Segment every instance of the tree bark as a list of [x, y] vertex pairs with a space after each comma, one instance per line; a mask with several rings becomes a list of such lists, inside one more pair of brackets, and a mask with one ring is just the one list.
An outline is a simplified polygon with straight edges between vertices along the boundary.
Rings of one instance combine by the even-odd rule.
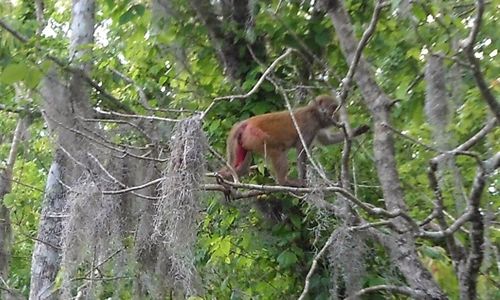
[[63, 179], [63, 169], [67, 164], [67, 160], [61, 150], [57, 151], [48, 174], [40, 221], [39, 230], [32, 258], [31, 275], [30, 295], [29, 299], [58, 299], [55, 297], [51, 296], [51, 289], [59, 268], [60, 260], [60, 247], [61, 243], [60, 238], [63, 225], [63, 218], [62, 214], [66, 203], [64, 188], [61, 183]]
[[227, 0], [221, 2], [222, 10], [222, 17], [227, 24], [235, 24], [235, 29], [231, 30], [225, 29], [225, 25], [217, 18], [221, 17], [214, 12], [214, 8], [209, 1], [199, 0], [190, 0], [191, 5], [201, 23], [206, 27], [213, 45], [217, 52], [219, 59], [224, 67], [226, 75], [234, 80], [244, 80], [252, 65], [256, 65], [250, 52], [249, 47], [253, 52], [262, 61], [265, 57], [265, 51], [264, 44], [261, 37], [256, 37], [254, 42], [247, 41], [241, 37], [245, 31], [252, 29], [254, 25], [253, 18], [249, 7], [250, 3], [246, 0], [231, 1]]
[[[374, 144], [373, 148], [377, 172], [383, 193], [386, 207], [391, 210], [407, 210], [397, 168], [395, 156], [394, 141], [390, 131], [385, 125], [390, 124], [389, 105], [392, 102], [375, 81], [372, 69], [368, 62], [361, 55], [354, 78], [361, 91], [365, 103], [372, 115], [374, 124]], [[448, 299], [433, 279], [430, 273], [421, 262], [418, 257], [413, 236], [408, 232], [391, 239], [395, 243], [385, 243], [391, 258], [405, 277], [409, 285], [416, 290], [423, 292], [433, 299]], [[342, 1], [338, 0], [325, 0], [321, 2], [327, 10], [336, 31], [343, 54], [350, 65], [353, 60], [358, 43], [353, 32], [353, 26]], [[407, 230], [409, 225], [399, 218], [394, 221], [394, 225], [401, 230]]]
[[[58, 299], [52, 292], [53, 283], [59, 270], [61, 259], [61, 236], [64, 219], [62, 215], [67, 204], [65, 185], [71, 185], [82, 171], [72, 160], [68, 158], [65, 152], [74, 153], [81, 153], [82, 148], [85, 144], [80, 136], [61, 127], [72, 128], [78, 127], [75, 116], [91, 116], [91, 110], [88, 98], [87, 88], [80, 76], [75, 74], [70, 78], [70, 82], [68, 87], [61, 83], [54, 72], [46, 77], [43, 83], [42, 94], [44, 99], [45, 115], [49, 128], [57, 137], [57, 144], [53, 161], [48, 176], [40, 221], [39, 230], [32, 259], [32, 265], [30, 293], [30, 299]], [[78, 66], [83, 72], [88, 72], [92, 63], [83, 64], [78, 61], [89, 51], [88, 47], [81, 47], [93, 43], [93, 37], [95, 21], [95, 0], [73, 0], [71, 28], [72, 32], [70, 43], [70, 58], [74, 66]]]

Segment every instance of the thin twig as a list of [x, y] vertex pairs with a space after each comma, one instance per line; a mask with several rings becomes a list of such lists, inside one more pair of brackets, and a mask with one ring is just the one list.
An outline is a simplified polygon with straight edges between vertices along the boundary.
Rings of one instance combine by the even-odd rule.
[[279, 62], [288, 56], [294, 49], [289, 48], [281, 55], [266, 69], [257, 82], [250, 91], [245, 94], [235, 95], [224, 96], [215, 98], [212, 102], [202, 114], [200, 118], [204, 118], [211, 109], [218, 101], [225, 100], [230, 100], [247, 98], [256, 92], [260, 86], [264, 81], [268, 75], [268, 74], [272, 72]]
[[110, 117], [108, 116], [117, 117], [127, 118], [138, 119], [143, 119], [153, 121], [178, 122], [182, 122], [182, 119], [177, 119], [167, 118], [155, 116], [149, 116], [132, 114], [128, 114], [115, 112], [113, 111], [95, 110], [97, 114], [101, 114], [99, 115]]
[[301, 300], [305, 299], [310, 287], [310, 281], [313, 274], [317, 267], [319, 259], [322, 257], [330, 245], [332, 244], [335, 237], [335, 230], [330, 236], [327, 241], [318, 253], [314, 257], [307, 275], [306, 276], [304, 287], [302, 292], [298, 299]]
[[344, 300], [354, 300], [363, 295], [379, 291], [386, 291], [400, 294], [404, 295], [409, 296], [415, 299], [424, 299], [428, 298], [426, 294], [406, 286], [383, 285], [377, 285], [366, 288], [362, 289]]
[[480, 63], [479, 59], [475, 57], [474, 49], [474, 45], [477, 37], [479, 33], [483, 15], [484, 11], [484, 0], [476, 0], [476, 16], [474, 20], [473, 25], [469, 34], [467, 38], [461, 42], [463, 46], [465, 53], [470, 63], [473, 67], [473, 76], [480, 91], [484, 99], [492, 112], [496, 118], [499, 123], [500, 121], [500, 105], [498, 101], [488, 86], [488, 85], [481, 70]]
[[366, 30], [364, 32], [357, 46], [353, 59], [350, 64], [348, 72], [345, 77], [342, 81], [341, 86], [341, 90], [339, 93], [339, 97], [340, 105], [343, 105], [348, 94], [349, 89], [358, 65], [363, 50], [367, 45], [374, 32], [375, 32], [376, 26], [380, 17], [381, 10], [387, 5], [384, 1], [378, 0], [375, 6], [370, 23]]
[[[136, 190], [141, 188], [133, 189], [132, 189], [123, 183], [111, 174], [100, 162], [95, 156], [90, 153], [87, 153], [88, 156], [92, 158], [100, 169], [111, 179], [116, 183], [126, 190], [126, 191], [122, 193], [131, 192], [132, 192], [132, 194], [138, 197], [143, 198], [149, 200], [158, 200], [159, 198], [160, 197], [149, 196], [134, 192]], [[119, 193], [109, 193], [109, 191], [102, 191], [103, 194], [121, 194]]]
[[[60, 127], [73, 133], [81, 136], [95, 143], [96, 144], [108, 149], [121, 153], [125, 156], [130, 156], [139, 159], [154, 161], [159, 162], [166, 162], [168, 159], [161, 159], [153, 158], [142, 155], [137, 155], [132, 153], [127, 150], [125, 146], [118, 145], [118, 147], [112, 146], [109, 142], [105, 141], [105, 142], [101, 141], [78, 130], [74, 128], [67, 126], [61, 122], [51, 117], [42, 109], [42, 115], [46, 118], [50, 120], [60, 126]], [[122, 147], [124, 148], [117, 148]]]

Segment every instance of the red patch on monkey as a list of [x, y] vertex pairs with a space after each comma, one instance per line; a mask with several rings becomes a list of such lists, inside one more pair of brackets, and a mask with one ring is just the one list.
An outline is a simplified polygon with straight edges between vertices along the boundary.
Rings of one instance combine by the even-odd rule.
[[248, 151], [244, 148], [243, 148], [241, 139], [242, 135], [242, 133], [245, 129], [247, 127], [247, 123], [244, 123], [238, 128], [236, 136], [237, 142], [236, 155], [236, 159], [234, 163], [234, 168], [238, 168], [243, 162], [244, 161]]

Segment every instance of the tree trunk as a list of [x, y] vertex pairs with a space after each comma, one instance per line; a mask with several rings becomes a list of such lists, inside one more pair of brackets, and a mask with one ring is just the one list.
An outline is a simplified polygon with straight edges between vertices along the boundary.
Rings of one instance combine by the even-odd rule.
[[[406, 205], [404, 201], [404, 194], [397, 169], [393, 137], [385, 124], [390, 124], [389, 111], [390, 98], [383, 92], [374, 79], [372, 69], [368, 62], [361, 55], [354, 78], [361, 91], [365, 103], [370, 111], [374, 121], [374, 144], [373, 148], [378, 176], [383, 192], [386, 207], [391, 210], [399, 209], [406, 211]], [[387, 248], [392, 259], [404, 276], [409, 285], [416, 290], [425, 293], [434, 299], [443, 299], [447, 298], [433, 279], [431, 274], [420, 261], [415, 246], [415, 241], [411, 233], [399, 234], [392, 242], [383, 243]], [[342, 51], [348, 64], [352, 64], [358, 43], [354, 35], [353, 26], [342, 1], [338, 0], [326, 0], [322, 3], [327, 10], [336, 31]], [[406, 223], [400, 219], [396, 219], [393, 224], [404, 231], [408, 228]]]
[[[61, 127], [72, 128], [77, 126], [76, 116], [89, 116], [91, 111], [88, 100], [87, 89], [79, 75], [73, 74], [68, 87], [61, 83], [54, 73], [47, 75], [43, 83], [42, 93], [46, 113], [45, 117], [51, 131], [57, 135], [57, 147], [47, 180], [44, 200], [42, 204], [42, 210], [39, 230], [32, 259], [32, 265], [30, 293], [30, 299], [51, 298], [56, 299], [58, 295], [52, 295], [53, 283], [59, 270], [61, 259], [61, 234], [63, 227], [64, 218], [62, 214], [67, 204], [65, 185], [71, 185], [82, 171], [80, 166], [66, 155], [69, 153], [81, 153], [83, 144], [82, 137]], [[72, 32], [69, 51], [71, 60], [74, 66], [79, 67], [84, 73], [90, 69], [91, 63], [82, 64], [78, 62], [89, 49], [83, 45], [92, 44], [95, 21], [95, 5], [94, 0], [73, 0], [71, 28]]]
[[60, 238], [63, 225], [63, 213], [66, 202], [64, 188], [61, 183], [63, 179], [63, 168], [68, 163], [61, 150], [57, 150], [48, 175], [40, 220], [39, 230], [32, 258], [30, 295], [29, 299], [57, 299], [57, 296], [50, 296], [52, 293], [53, 283], [59, 270], [61, 246]]

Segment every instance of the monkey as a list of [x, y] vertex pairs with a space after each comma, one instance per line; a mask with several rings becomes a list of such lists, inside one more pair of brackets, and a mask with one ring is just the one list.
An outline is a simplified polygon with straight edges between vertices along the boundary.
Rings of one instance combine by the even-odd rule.
[[[309, 105], [295, 109], [293, 113], [304, 141], [304, 146], [301, 140], [288, 110], [258, 115], [235, 124], [229, 132], [227, 140], [227, 161], [239, 177], [247, 174], [253, 153], [261, 155], [270, 163], [278, 184], [297, 187], [304, 186], [306, 167], [306, 154], [303, 147], [309, 147], [320, 131], [336, 124], [338, 119], [335, 114], [338, 106], [335, 96], [319, 95]], [[294, 147], [297, 151], [297, 157], [298, 179], [288, 179], [288, 166], [287, 151]], [[339, 135], [329, 136], [326, 132], [317, 137], [320, 143], [327, 144], [339, 143]], [[231, 170], [226, 166], [218, 172], [222, 178], [231, 178]], [[367, 125], [354, 129], [354, 135], [358, 135], [367, 131]], [[343, 134], [340, 134], [341, 140], [343, 140]]]

